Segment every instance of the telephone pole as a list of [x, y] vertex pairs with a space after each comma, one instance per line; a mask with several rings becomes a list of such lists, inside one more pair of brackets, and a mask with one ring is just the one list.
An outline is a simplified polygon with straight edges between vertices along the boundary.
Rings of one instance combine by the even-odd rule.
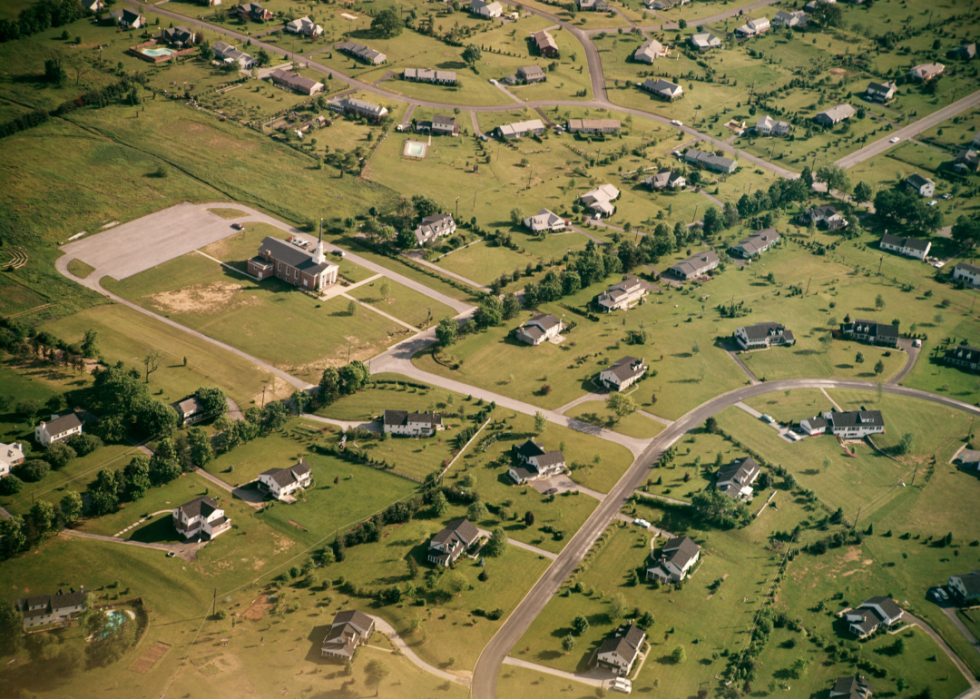
[[810, 287], [810, 283], [812, 280], [812, 274], [808, 280], [808, 282], [805, 294], [804, 293], [805, 296], [808, 295], [809, 287]]

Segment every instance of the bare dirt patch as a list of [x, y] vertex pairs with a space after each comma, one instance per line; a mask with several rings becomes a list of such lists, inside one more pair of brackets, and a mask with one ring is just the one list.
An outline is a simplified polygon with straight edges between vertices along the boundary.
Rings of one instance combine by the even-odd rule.
[[171, 646], [167, 643], [157, 642], [145, 651], [129, 668], [132, 671], [142, 674], [146, 673], [153, 668], [157, 661], [164, 656]]
[[240, 284], [221, 281], [198, 284], [173, 291], [163, 292], [148, 296], [156, 305], [171, 313], [182, 314], [215, 314], [228, 311], [235, 307], [248, 303], [253, 299], [240, 293], [244, 287]]
[[273, 607], [273, 603], [269, 601], [268, 595], [263, 595], [253, 601], [245, 611], [241, 613], [241, 617], [254, 621], [262, 619], [266, 612]]

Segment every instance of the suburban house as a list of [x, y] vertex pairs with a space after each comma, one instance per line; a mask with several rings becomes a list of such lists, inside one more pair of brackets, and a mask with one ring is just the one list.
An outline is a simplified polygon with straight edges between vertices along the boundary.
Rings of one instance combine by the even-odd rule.
[[856, 114], [856, 110], [849, 104], [841, 104], [823, 111], [814, 116], [814, 121], [821, 125], [829, 128], [845, 120], [850, 118]]
[[914, 173], [906, 179], [905, 184], [907, 189], [914, 192], [920, 196], [928, 198], [933, 196], [935, 192], [935, 183], [927, 178], [922, 176], [917, 173]]
[[438, 238], [452, 235], [456, 230], [456, 225], [451, 214], [434, 214], [423, 218], [415, 231], [415, 235], [418, 245], [421, 246], [431, 240]]
[[293, 92], [300, 94], [313, 95], [324, 90], [324, 85], [319, 82], [292, 72], [281, 69], [276, 69], [269, 74], [272, 82]]
[[679, 85], [663, 79], [659, 78], [655, 80], [649, 78], [640, 84], [641, 89], [668, 101], [672, 101], [683, 96], [683, 89]]
[[939, 63], [931, 63], [927, 64], [923, 64], [913, 67], [908, 73], [913, 79], [925, 82], [930, 81], [942, 75], [944, 71], [944, 65]]
[[145, 18], [139, 13], [126, 9], [122, 9], [109, 12], [109, 19], [122, 29], [138, 29], [146, 25]]
[[734, 173], [738, 167], [738, 163], [734, 160], [706, 152], [690, 148], [684, 154], [684, 162], [719, 173], [730, 174]]
[[104, 9], [105, 7], [103, 0], [83, 0], [81, 3], [82, 9], [88, 12], [96, 13]]
[[814, 436], [829, 432], [834, 435], [846, 439], [861, 439], [870, 434], [884, 433], [884, 424], [882, 415], [880, 411], [872, 411], [860, 410], [842, 412], [832, 411], [823, 413], [821, 417], [814, 417], [800, 422], [800, 427], [804, 434]]
[[722, 44], [721, 40], [709, 32], [701, 32], [691, 36], [690, 40], [691, 46], [699, 51], [704, 51], [715, 48], [720, 48]]
[[288, 283], [313, 291], [318, 291], [330, 284], [336, 283], [339, 270], [338, 265], [326, 259], [323, 246], [321, 230], [320, 240], [312, 252], [303, 247], [277, 238], [267, 237], [261, 243], [257, 256], [250, 259], [248, 263], [248, 272], [260, 280], [274, 276]]
[[605, 639], [599, 647], [596, 654], [597, 662], [597, 667], [607, 670], [618, 676], [625, 676], [630, 673], [645, 640], [645, 631], [631, 623], [619, 627], [613, 635]]
[[654, 39], [649, 39], [642, 44], [633, 55], [633, 60], [637, 62], [651, 64], [657, 59], [666, 55], [666, 49], [660, 42]]
[[565, 457], [561, 451], [547, 451], [533, 440], [529, 439], [524, 444], [512, 446], [512, 455], [517, 464], [509, 469], [508, 474], [513, 481], [520, 485], [528, 482], [561, 474], [565, 469]]
[[48, 447], [53, 443], [65, 441], [74, 435], [82, 433], [82, 423], [74, 411], [61, 416], [53, 414], [50, 421], [42, 421], [35, 427], [35, 440], [44, 447]]
[[847, 226], [847, 221], [831, 206], [821, 206], [812, 208], [800, 214], [799, 218], [800, 224], [807, 225], [812, 222], [817, 226], [822, 226], [833, 231]]
[[647, 569], [646, 576], [647, 580], [655, 579], [665, 583], [681, 581], [687, 576], [688, 572], [700, 558], [700, 548], [690, 537], [680, 537], [670, 538], [662, 548], [660, 556], [655, 562], [653, 566]]
[[526, 324], [522, 324], [515, 332], [516, 339], [531, 345], [536, 346], [553, 338], [558, 337], [564, 326], [562, 322], [557, 316], [550, 314], [540, 314], [531, 318]]
[[363, 62], [374, 65], [379, 65], [387, 61], [387, 55], [361, 44], [350, 41], [345, 41], [336, 45], [337, 50], [341, 51]]
[[951, 274], [953, 281], [970, 284], [975, 286], [980, 285], [980, 266], [962, 261], [955, 265]]
[[466, 519], [457, 519], [449, 522], [446, 527], [434, 536], [430, 542], [428, 552], [428, 561], [437, 565], [449, 566], [453, 563], [480, 538], [479, 530]]
[[436, 135], [449, 135], [455, 137], [460, 134], [460, 128], [456, 121], [454, 116], [434, 115], [431, 121], [425, 120], [416, 123], [416, 131], [427, 131]]
[[845, 613], [845, 618], [849, 625], [849, 631], [860, 638], [867, 637], [881, 627], [891, 627], [902, 620], [903, 612], [892, 599], [884, 597], [872, 597], [861, 604], [857, 609], [853, 609]]
[[980, 148], [980, 132], [979, 132], [974, 135], [974, 136], [972, 140], [971, 145], [976, 148]]
[[834, 686], [829, 692], [829, 698], [832, 699], [839, 697], [843, 699], [869, 699], [873, 694], [873, 686], [862, 676], [845, 677], [837, 678]]
[[968, 470], [980, 470], [980, 450], [962, 449], [954, 461], [961, 467]]
[[948, 585], [949, 589], [955, 592], [960, 599], [964, 602], [970, 602], [980, 598], [980, 570], [972, 570], [967, 574], [949, 576]]
[[296, 490], [308, 488], [312, 479], [310, 466], [304, 461], [300, 460], [291, 468], [272, 468], [258, 475], [259, 486], [278, 500], [284, 500], [290, 497]]
[[289, 22], [285, 26], [285, 31], [287, 32], [304, 35], [309, 38], [315, 38], [323, 35], [323, 28], [311, 20], [307, 15], [303, 17]]
[[807, 26], [809, 18], [804, 11], [792, 11], [788, 12], [783, 10], [779, 10], [773, 19], [772, 24], [775, 26], [783, 26], [789, 28], [803, 28]]
[[403, 79], [409, 81], [426, 82], [436, 84], [450, 85], [457, 83], [457, 74], [453, 71], [448, 71], [425, 69], [405, 68], [403, 74]]
[[764, 17], [751, 20], [746, 24], [736, 28], [735, 33], [737, 37], [742, 39], [763, 34], [767, 32], [770, 28], [770, 23], [768, 19]]
[[244, 21], [266, 22], [274, 18], [272, 12], [264, 9], [257, 1], [238, 5], [234, 11]]
[[195, 396], [189, 396], [184, 399], [170, 404], [173, 409], [178, 413], [178, 426], [191, 425], [206, 419], [207, 415], [202, 405]]
[[202, 496], [173, 509], [173, 523], [177, 531], [186, 539], [196, 538], [212, 540], [231, 528], [231, 519], [225, 517], [224, 510], [219, 507], [216, 501], [206, 496]]
[[643, 183], [648, 186], [653, 190], [672, 189], [682, 188], [686, 186], [686, 179], [679, 173], [677, 173], [668, 168], [660, 170], [655, 174], [645, 179]]
[[715, 252], [708, 250], [696, 254], [683, 261], [671, 266], [667, 271], [679, 279], [689, 280], [702, 275], [718, 267], [720, 260]]
[[968, 43], [954, 49], [952, 53], [962, 60], [972, 60], [976, 55], [976, 43]]
[[482, 0], [472, 0], [470, 7], [470, 12], [480, 17], [493, 19], [501, 17], [503, 10], [502, 5], [498, 2], [487, 3]]
[[718, 490], [735, 499], [742, 500], [750, 500], [753, 495], [752, 485], [761, 471], [760, 465], [751, 457], [745, 457], [740, 459], [736, 459], [726, 466], [722, 467], [718, 470], [716, 485]]
[[644, 4], [648, 9], [657, 10], [667, 10], [685, 5], [692, 0], [644, 0]]
[[197, 4], [208, 7], [218, 6], [222, 4], [222, 0], [197, 0]]
[[620, 197], [620, 191], [611, 184], [603, 184], [581, 196], [580, 200], [594, 212], [608, 217], [612, 215], [615, 211], [615, 206], [611, 203]]
[[732, 256], [736, 256], [748, 259], [756, 255], [760, 255], [776, 244], [780, 240], [780, 236], [774, 229], [768, 228], [756, 232], [746, 239], [739, 242], [731, 247], [729, 251]]
[[227, 64], [237, 63], [241, 70], [247, 70], [252, 68], [258, 64], [256, 59], [234, 47], [224, 42], [218, 41], [211, 45], [212, 53], [217, 61]]
[[530, 135], [542, 135], [545, 131], [545, 125], [538, 119], [537, 119], [502, 125], [497, 127], [497, 133], [501, 138], [510, 139], [519, 138]]
[[616, 284], [597, 296], [596, 303], [603, 311], [610, 312], [616, 310], [627, 310], [650, 292], [649, 284], [633, 275], [625, 275], [622, 281]]
[[518, 69], [517, 76], [520, 81], [526, 84], [531, 84], [546, 81], [547, 77], [543, 69], [537, 65], [524, 67]]
[[609, 10], [609, 6], [607, 0], [576, 0], [580, 11], [587, 11], [604, 12]]
[[618, 134], [621, 128], [621, 124], [619, 120], [613, 119], [570, 119], [567, 124], [567, 129], [570, 133], [597, 134]]
[[759, 119], [755, 127], [756, 132], [761, 135], [784, 136], [789, 134], [792, 125], [788, 122], [774, 120], [767, 115]]
[[77, 592], [72, 588], [68, 594], [61, 591], [54, 595], [43, 594], [17, 599], [16, 607], [23, 617], [23, 626], [25, 630], [36, 627], [52, 624], [66, 624], [77, 617], [84, 610], [85, 596], [85, 590], [82, 586]]
[[365, 117], [376, 122], [383, 118], [389, 113], [385, 107], [352, 97], [345, 97], [343, 98], [333, 98], [328, 101], [328, 107], [333, 110], [346, 114], [352, 114], [358, 117]]
[[787, 329], [782, 324], [774, 322], [765, 322], [737, 328], [735, 332], [735, 339], [743, 350], [766, 348], [773, 346], [790, 346], [795, 344], [795, 339], [791, 331]]
[[428, 437], [443, 429], [442, 414], [428, 412], [424, 413], [399, 410], [384, 410], [381, 421], [383, 432], [401, 436]]
[[541, 56], [552, 58], [558, 58], [560, 54], [558, 46], [555, 40], [545, 29], [532, 35]]
[[898, 253], [902, 255], [922, 260], [927, 256], [931, 246], [931, 242], [924, 240], [913, 238], [902, 238], [886, 233], [884, 233], [880, 242], [880, 248]]
[[175, 48], [180, 48], [193, 45], [195, 40], [195, 34], [184, 26], [163, 29], [157, 37], [158, 40], [162, 41]]
[[563, 230], [569, 222], [560, 217], [556, 214], [547, 209], [542, 209], [536, 214], [523, 220], [523, 225], [535, 233], [546, 231], [558, 231]]
[[621, 358], [609, 367], [602, 370], [599, 375], [599, 382], [603, 384], [608, 388], [622, 392], [637, 382], [644, 375], [648, 368], [642, 358], [627, 357]]
[[367, 643], [375, 630], [375, 621], [369, 616], [357, 610], [349, 610], [338, 613], [335, 617], [321, 647], [321, 657], [325, 657], [345, 661], [352, 659], [355, 650], [359, 645]]
[[[980, 369], [980, 349], [964, 345], [960, 345], [945, 351], [943, 361], [948, 364], [962, 368], [975, 373]], [[2, 465], [2, 454], [0, 454], [0, 465]]]
[[0, 443], [0, 477], [4, 477], [10, 474], [11, 470], [24, 462], [24, 457], [23, 444], [18, 442], [8, 444]]
[[893, 99], [897, 91], [897, 84], [893, 81], [885, 82], [870, 82], [866, 88], [865, 95], [868, 100], [880, 103], [885, 103]]
[[840, 329], [843, 336], [848, 339], [871, 344], [897, 347], [899, 335], [899, 330], [897, 325], [879, 323], [872, 321], [856, 319], [852, 322], [841, 323]]
[[980, 169], [980, 151], [972, 148], [962, 149], [957, 155], [952, 169], [964, 174], [975, 173]]

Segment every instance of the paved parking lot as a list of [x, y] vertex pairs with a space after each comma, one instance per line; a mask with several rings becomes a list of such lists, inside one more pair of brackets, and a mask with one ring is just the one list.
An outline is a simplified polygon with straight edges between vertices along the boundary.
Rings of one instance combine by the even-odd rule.
[[[121, 280], [234, 234], [231, 224], [237, 221], [247, 221], [248, 217], [233, 220], [226, 220], [206, 209], [223, 206], [219, 204], [197, 204], [183, 203], [66, 245], [61, 248], [69, 259], [79, 259], [98, 270], [90, 276], [96, 281], [105, 275]], [[225, 208], [237, 208], [230, 204], [225, 204]]]

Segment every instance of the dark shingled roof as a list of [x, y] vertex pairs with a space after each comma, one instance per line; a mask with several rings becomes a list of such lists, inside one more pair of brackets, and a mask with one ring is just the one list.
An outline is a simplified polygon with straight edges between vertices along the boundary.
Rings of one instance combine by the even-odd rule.
[[515, 447], [515, 452], [517, 455], [526, 459], [531, 457], [540, 456], [546, 453], [546, 451], [532, 439], [528, 439], [525, 443]]
[[598, 654], [602, 654], [613, 651], [630, 662], [634, 660], [645, 638], [645, 633], [635, 625], [631, 624], [618, 628], [614, 636], [606, 638], [599, 647]]
[[662, 554], [666, 560], [683, 569], [687, 565], [700, 553], [700, 547], [690, 538], [685, 536], [670, 539], [665, 545], [662, 550]]
[[454, 537], [462, 541], [467, 546], [473, 543], [479, 536], [479, 530], [465, 518], [450, 521], [445, 528], [435, 535], [432, 540], [433, 543], [442, 543], [448, 541]]
[[369, 616], [358, 610], [347, 610], [338, 613], [335, 617], [333, 623], [334, 626], [346, 624], [350, 624], [357, 628], [362, 632], [366, 632], [373, 624], [373, 620]]
[[316, 263], [311, 253], [287, 242], [273, 237], [266, 237], [262, 242], [259, 250], [269, 250], [273, 258], [294, 268], [312, 275], [316, 275], [334, 265], [327, 261]]
[[408, 411], [396, 410], [385, 410], [383, 414], [383, 424], [388, 425], [425, 424], [432, 426], [442, 425], [442, 418], [440, 414], [432, 413], [421, 413], [417, 412], [409, 413]]
[[971, 573], [957, 576], [961, 581], [967, 595], [973, 596], [974, 595], [980, 594], [980, 574], [976, 571], [971, 571]]
[[301, 480], [302, 476], [310, 473], [310, 467], [306, 462], [301, 460], [293, 467], [284, 469], [276, 468], [270, 469], [259, 475], [270, 476], [279, 486], [284, 487]]
[[737, 459], [728, 465], [719, 469], [717, 476], [718, 482], [732, 481], [737, 479], [741, 483], [747, 485], [749, 480], [753, 479], [759, 474], [760, 468], [751, 456], [743, 459]]
[[873, 686], [862, 676], [855, 677], [851, 676], [838, 678], [832, 691], [833, 695], [844, 695], [851, 699], [859, 699], [873, 693]]
[[60, 434], [81, 426], [82, 424], [76, 413], [71, 412], [47, 422], [45, 426], [46, 431], [51, 435], [55, 435]]
[[877, 628], [881, 621], [876, 613], [869, 609], [859, 609], [848, 613], [862, 616], [860, 621], [852, 621], [851, 625], [856, 626], [861, 629], [863, 635], [869, 634]]
[[[763, 340], [770, 335], [770, 331], [785, 331], [785, 326], [779, 323], [773, 322], [764, 322], [744, 327], [744, 331], [747, 338], [751, 341], [758, 341]], [[779, 333], [775, 332], [774, 335]]]
[[181, 512], [190, 518], [198, 516], [207, 517], [216, 510], [220, 509], [215, 501], [209, 497], [205, 496], [201, 496], [182, 505], [179, 509]]
[[886, 233], [884, 233], [881, 242], [882, 244], [905, 248], [909, 248], [920, 251], [925, 251], [930, 244], [929, 241], [909, 237], [903, 238]]
[[621, 382], [642, 374], [646, 368], [641, 359], [627, 356], [618, 360], [610, 367], [607, 370], [614, 374]]
[[867, 599], [862, 605], [862, 606], [874, 604], [881, 608], [890, 618], [894, 618], [900, 616], [903, 612], [901, 608], [890, 598], [881, 596], [878, 596]]
[[867, 411], [862, 410], [858, 411], [836, 412], [831, 413], [831, 419], [835, 428], [847, 427], [866, 426], [884, 427], [884, 423], [882, 415], [880, 411]]

